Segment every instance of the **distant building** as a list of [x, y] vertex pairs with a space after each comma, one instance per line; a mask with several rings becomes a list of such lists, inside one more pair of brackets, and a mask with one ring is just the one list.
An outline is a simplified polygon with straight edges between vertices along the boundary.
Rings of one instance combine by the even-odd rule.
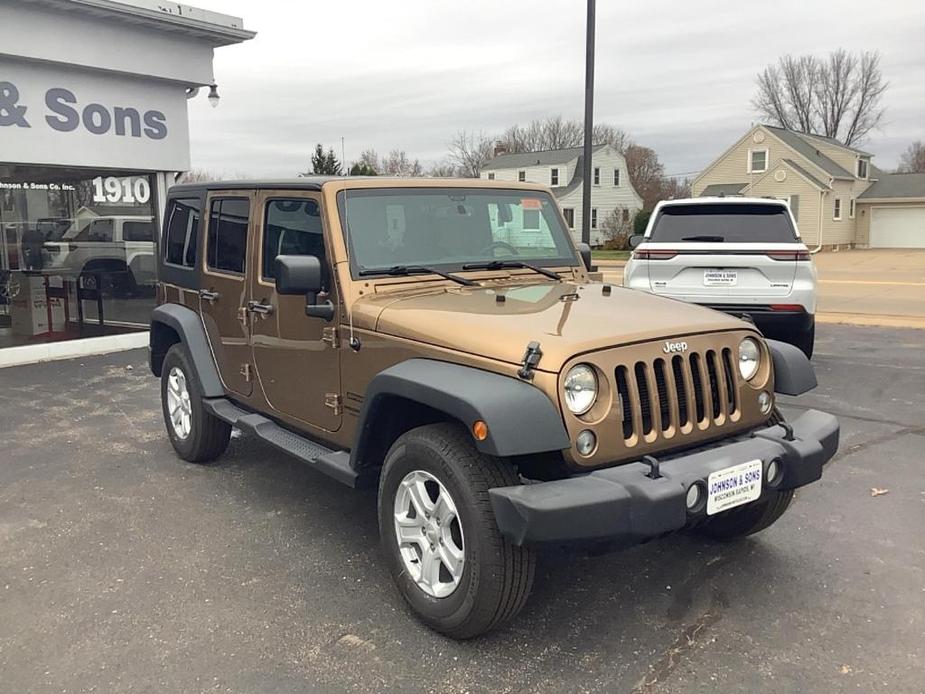
[[[481, 179], [538, 183], [549, 186], [557, 199], [575, 240], [580, 241], [582, 225], [582, 173], [583, 147], [512, 154], [499, 153], [481, 169]], [[624, 157], [612, 146], [604, 144], [592, 147], [591, 220], [591, 245], [601, 245], [606, 239], [602, 233], [602, 223], [614, 209], [619, 209], [621, 217], [628, 223], [644, 204], [630, 182]]]
[[692, 189], [695, 196], [752, 196], [777, 198], [788, 202], [807, 245], [831, 247], [843, 246], [909, 248], [925, 248], [925, 174], [891, 174], [881, 171], [871, 163], [872, 154], [843, 144], [833, 138], [765, 125], [755, 125], [693, 181]]

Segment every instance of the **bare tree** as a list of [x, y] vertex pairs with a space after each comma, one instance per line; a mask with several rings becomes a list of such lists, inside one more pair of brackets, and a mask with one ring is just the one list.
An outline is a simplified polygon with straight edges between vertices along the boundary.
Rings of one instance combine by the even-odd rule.
[[925, 173], [925, 144], [921, 141], [916, 141], [910, 145], [900, 158], [900, 164], [897, 173]]
[[457, 165], [445, 160], [434, 164], [425, 172], [425, 176], [433, 178], [451, 178], [460, 177], [459, 171], [456, 166]]
[[628, 208], [618, 206], [605, 216], [601, 223], [601, 230], [605, 240], [605, 248], [612, 250], [625, 250], [629, 248], [629, 239], [633, 232], [633, 215]]
[[481, 169], [493, 156], [493, 140], [482, 132], [476, 133], [470, 133], [461, 129], [449, 144], [448, 161], [456, 168], [456, 175], [467, 178], [479, 178]]
[[850, 53], [843, 49], [837, 49], [824, 58], [808, 55], [795, 57], [788, 55], [781, 57], [776, 64], [766, 67], [757, 77], [758, 90], [751, 103], [756, 111], [773, 124], [806, 133], [815, 133], [838, 139], [847, 145], [859, 143], [883, 121], [884, 109], [880, 103], [889, 84], [882, 77], [879, 52]]
[[[531, 121], [524, 126], [516, 124], [506, 129], [498, 140], [507, 152], [518, 153], [580, 147], [583, 143], [583, 122], [576, 119], [570, 120], [564, 119], [561, 115]], [[592, 138], [594, 144], [609, 144], [615, 147], [618, 151], [623, 152], [630, 142], [625, 132], [609, 124], [599, 124], [594, 126]]]
[[405, 150], [392, 150], [382, 163], [382, 171], [385, 175], [401, 177], [414, 177], [421, 176], [423, 172], [421, 165], [418, 159], [411, 160], [407, 155]]
[[373, 170], [377, 172], [381, 172], [382, 168], [378, 154], [374, 149], [369, 148], [362, 151], [359, 158], [355, 163], [363, 167]]

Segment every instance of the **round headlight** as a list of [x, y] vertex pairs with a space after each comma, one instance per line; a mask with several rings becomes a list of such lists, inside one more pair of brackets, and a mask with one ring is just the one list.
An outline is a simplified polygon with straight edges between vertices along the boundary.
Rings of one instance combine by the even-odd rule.
[[570, 369], [565, 378], [563, 387], [566, 406], [573, 414], [580, 415], [588, 411], [596, 401], [598, 389], [597, 378], [593, 369], [585, 364], [579, 364]]
[[741, 341], [738, 351], [738, 361], [740, 374], [744, 380], [749, 380], [753, 378], [758, 371], [760, 364], [760, 349], [756, 341], [752, 338], [746, 338]]

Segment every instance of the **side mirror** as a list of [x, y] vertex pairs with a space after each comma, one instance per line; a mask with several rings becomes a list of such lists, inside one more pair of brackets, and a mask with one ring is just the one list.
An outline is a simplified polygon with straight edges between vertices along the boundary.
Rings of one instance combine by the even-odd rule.
[[306, 255], [282, 255], [275, 258], [275, 282], [277, 292], [282, 295], [293, 295], [304, 294], [306, 298], [306, 304], [305, 311], [308, 316], [322, 318], [327, 321], [333, 320], [335, 313], [334, 305], [330, 300], [318, 301], [318, 295], [323, 287], [323, 268], [318, 257]]
[[588, 272], [593, 271], [592, 264], [592, 249], [587, 243], [578, 243], [578, 250], [581, 257]]
[[642, 243], [645, 239], [644, 235], [632, 235], [629, 240], [629, 245], [631, 249], [634, 249]]

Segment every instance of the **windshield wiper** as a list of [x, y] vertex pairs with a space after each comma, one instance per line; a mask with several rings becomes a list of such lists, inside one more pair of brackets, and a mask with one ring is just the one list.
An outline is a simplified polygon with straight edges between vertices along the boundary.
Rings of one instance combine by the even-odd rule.
[[489, 270], [512, 269], [528, 269], [554, 280], [562, 281], [561, 277], [556, 273], [550, 270], [530, 264], [519, 261], [508, 261], [496, 260], [486, 262], [466, 264], [462, 266], [462, 270], [470, 270], [485, 269]]
[[682, 237], [681, 241], [708, 242], [725, 242], [725, 236], [713, 235], [694, 235], [696, 236]]
[[374, 269], [364, 269], [359, 272], [359, 276], [385, 275], [394, 276], [406, 276], [416, 274], [434, 274], [462, 285], [467, 286], [477, 286], [478, 283], [463, 277], [438, 270], [433, 268], [422, 266], [409, 266], [399, 265], [388, 268]]

